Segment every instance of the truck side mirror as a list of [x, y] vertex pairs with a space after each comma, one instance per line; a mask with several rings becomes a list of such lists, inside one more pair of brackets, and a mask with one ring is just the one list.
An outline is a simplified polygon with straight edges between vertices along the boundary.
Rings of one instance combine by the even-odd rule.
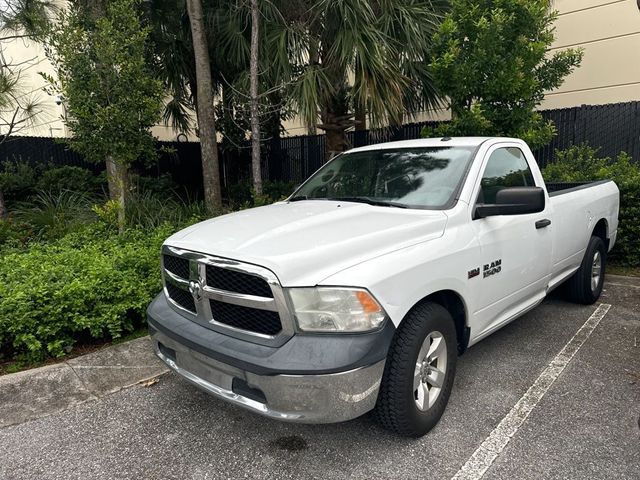
[[535, 213], [543, 211], [545, 207], [545, 199], [544, 190], [539, 187], [513, 187], [511, 188], [504, 188], [496, 193], [496, 204], [478, 204], [475, 210], [474, 219], [500, 215], [514, 215]]

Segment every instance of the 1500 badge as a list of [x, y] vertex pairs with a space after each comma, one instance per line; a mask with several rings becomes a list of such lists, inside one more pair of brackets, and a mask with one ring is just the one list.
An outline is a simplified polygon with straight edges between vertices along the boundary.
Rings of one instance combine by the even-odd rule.
[[[489, 264], [483, 264], [483, 278], [500, 273], [501, 269], [501, 259], [497, 259]], [[478, 267], [468, 271], [468, 279], [475, 278], [473, 277], [479, 276], [480, 272], [480, 267]]]
[[501, 269], [501, 259], [499, 259], [494, 261], [489, 264], [485, 264], [483, 267], [483, 278], [499, 273], [500, 273]]

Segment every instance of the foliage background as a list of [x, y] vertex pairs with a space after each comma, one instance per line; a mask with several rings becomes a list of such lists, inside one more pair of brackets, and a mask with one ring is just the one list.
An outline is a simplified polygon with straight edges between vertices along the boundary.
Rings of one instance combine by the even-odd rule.
[[145, 310], [151, 298], [160, 291], [159, 254], [160, 245], [173, 229], [166, 225], [153, 230], [133, 229], [122, 235], [110, 234], [95, 226], [76, 233], [69, 234], [57, 242], [35, 244], [27, 251], [10, 250], [0, 253], [0, 350], [6, 358], [19, 356], [29, 360], [40, 360], [47, 356], [59, 357], [69, 352], [76, 342], [94, 339], [113, 339], [142, 326]]

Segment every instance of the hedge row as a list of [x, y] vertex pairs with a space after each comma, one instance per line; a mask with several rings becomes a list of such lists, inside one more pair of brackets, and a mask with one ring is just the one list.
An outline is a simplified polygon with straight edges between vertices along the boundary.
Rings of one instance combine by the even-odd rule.
[[144, 325], [145, 309], [152, 298], [161, 288], [159, 257], [161, 243], [171, 234], [172, 227], [165, 226], [152, 230], [133, 229], [122, 235], [111, 234], [93, 225], [81, 231], [72, 233], [53, 243], [35, 243], [27, 250], [10, 250], [0, 254], [0, 351], [4, 360], [19, 357], [32, 361], [48, 356], [59, 357], [70, 351], [76, 342], [94, 339], [113, 339]]

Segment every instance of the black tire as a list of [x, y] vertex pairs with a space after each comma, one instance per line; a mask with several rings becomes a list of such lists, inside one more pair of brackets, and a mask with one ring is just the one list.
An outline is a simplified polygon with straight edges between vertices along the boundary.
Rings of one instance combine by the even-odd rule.
[[[399, 326], [389, 351], [374, 413], [377, 420], [383, 427], [403, 436], [416, 437], [423, 436], [436, 425], [445, 410], [451, 391], [455, 374], [457, 357], [457, 340], [454, 322], [448, 311], [441, 305], [429, 302], [423, 302], [412, 309]], [[414, 387], [414, 374], [420, 351], [427, 338], [439, 333], [446, 344], [446, 367], [443, 384], [432, 405], [425, 410], [418, 408]]]
[[[600, 296], [604, 284], [606, 264], [606, 248], [602, 239], [593, 235], [590, 240], [580, 267], [567, 282], [567, 291], [569, 299], [573, 302], [588, 305], [595, 303]], [[592, 267], [597, 254], [599, 255], [601, 267], [599, 277], [595, 288], [592, 287]]]

